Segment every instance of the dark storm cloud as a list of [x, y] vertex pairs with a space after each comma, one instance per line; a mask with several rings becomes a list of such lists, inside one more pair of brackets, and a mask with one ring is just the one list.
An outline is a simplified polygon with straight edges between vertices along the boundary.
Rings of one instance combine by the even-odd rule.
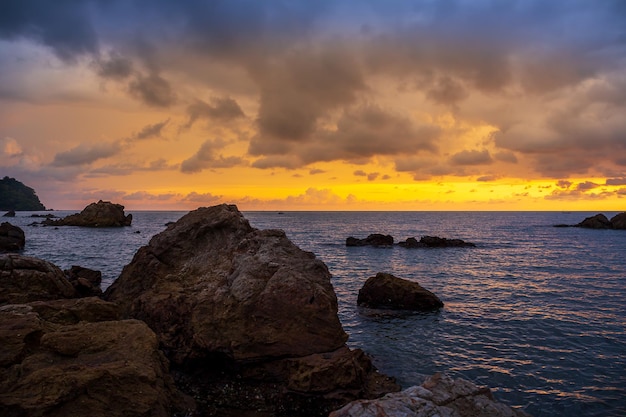
[[131, 76], [133, 73], [133, 64], [131, 60], [115, 54], [107, 59], [99, 59], [95, 64], [98, 75], [106, 79], [111, 79], [119, 81], [124, 80]]
[[227, 143], [219, 139], [214, 141], [208, 140], [203, 143], [195, 154], [181, 163], [180, 171], [184, 173], [198, 173], [205, 169], [220, 168], [227, 168], [243, 164], [244, 162], [242, 158], [233, 156], [225, 157], [218, 153]]
[[98, 37], [91, 21], [91, 16], [93, 3], [81, 0], [60, 0], [56, 1], [40, 0], [3, 0], [0, 4], [0, 38], [11, 39], [27, 38], [37, 41], [51, 48], [62, 59], [66, 61], [73, 61], [77, 55], [87, 53], [96, 53], [98, 49]]
[[157, 74], [151, 74], [147, 76], [139, 75], [129, 84], [129, 90], [132, 95], [142, 101], [146, 104], [153, 107], [168, 107], [176, 102], [176, 95], [169, 82]]
[[201, 100], [197, 100], [192, 104], [187, 107], [187, 113], [189, 117], [189, 120], [186, 127], [191, 127], [198, 119], [202, 119], [227, 122], [239, 118], [245, 117], [245, 114], [237, 102], [233, 99], [229, 97], [224, 97], [220, 98], [215, 98], [211, 99], [211, 105]]
[[483, 165], [492, 163], [493, 161], [488, 151], [486, 150], [478, 151], [480, 150], [465, 150], [452, 155], [450, 160], [453, 165]]
[[140, 131], [132, 136], [130, 140], [141, 140], [148, 139], [161, 136], [161, 133], [165, 126], [169, 123], [170, 119], [157, 123], [144, 126]]

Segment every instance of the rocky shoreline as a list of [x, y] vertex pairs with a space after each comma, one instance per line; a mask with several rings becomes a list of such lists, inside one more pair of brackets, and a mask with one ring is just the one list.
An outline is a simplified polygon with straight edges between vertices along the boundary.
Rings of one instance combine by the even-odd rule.
[[[387, 404], [381, 396], [401, 390], [394, 379], [378, 372], [365, 352], [346, 347], [347, 336], [337, 316], [337, 300], [326, 265], [313, 254], [299, 249], [279, 230], [254, 230], [234, 205], [221, 205], [192, 211], [154, 237], [138, 251], [116, 281], [99, 297], [99, 273], [75, 266], [66, 272], [45, 261], [16, 254], [0, 254], [0, 416], [61, 416], [66, 415], [123, 416], [324, 416], [354, 401], [380, 401], [377, 407], [384, 410]], [[440, 308], [443, 304], [433, 293], [427, 308]], [[411, 291], [424, 295], [425, 290], [411, 287]]]

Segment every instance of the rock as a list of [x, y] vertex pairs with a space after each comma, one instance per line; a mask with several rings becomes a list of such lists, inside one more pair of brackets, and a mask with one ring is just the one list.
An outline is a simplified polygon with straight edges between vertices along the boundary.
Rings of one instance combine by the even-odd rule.
[[609, 229], [613, 227], [611, 223], [604, 214], [598, 214], [587, 218], [580, 223], [576, 225], [577, 227], [597, 229]]
[[177, 391], [169, 374], [167, 360], [159, 350], [156, 336], [144, 323], [137, 320], [115, 320], [117, 306], [95, 298], [78, 299], [6, 305], [0, 308], [0, 415], [25, 417], [44, 416], [56, 417], [69, 416], [147, 416], [162, 417], [192, 412], [194, 403]]
[[14, 210], [10, 210], [4, 214], [3, 217], [15, 217], [16, 215], [15, 211]]
[[495, 400], [489, 388], [477, 386], [469, 381], [461, 379], [454, 380], [447, 375], [438, 373], [430, 377], [420, 386], [414, 386], [400, 392], [388, 394], [379, 399], [371, 400], [360, 400], [350, 403], [342, 408], [331, 413], [329, 417], [428, 417], [432, 416], [453, 417], [530, 417], [524, 411], [512, 408]]
[[[376, 376], [370, 362], [368, 371], [356, 372], [356, 352], [347, 350], [350, 360], [337, 360], [333, 353], [344, 348], [347, 337], [337, 317], [337, 301], [326, 265], [313, 255], [298, 248], [279, 230], [258, 230], [253, 228], [234, 205], [221, 205], [192, 211], [151, 239], [148, 245], [139, 249], [131, 263], [124, 268], [121, 275], [105, 292], [105, 299], [120, 304], [124, 316], [144, 320], [156, 333], [168, 357], [181, 369], [192, 370], [203, 375], [186, 384], [197, 387], [201, 384], [206, 395], [215, 386], [224, 387], [224, 377], [230, 386], [273, 385], [272, 395], [281, 395], [282, 401], [291, 394], [317, 395], [316, 401], [323, 405], [323, 398], [333, 398], [333, 403], [370, 394], [367, 387]], [[321, 355], [320, 365], [301, 372], [293, 369], [303, 369], [313, 355]], [[222, 402], [232, 405], [241, 401], [233, 393], [226, 395], [220, 387]], [[303, 381], [305, 372], [311, 380], [309, 387]], [[350, 374], [352, 379], [347, 384], [345, 375]], [[388, 383], [388, 391], [396, 388]], [[334, 372], [322, 372], [324, 367]], [[251, 392], [241, 389], [236, 392]]]
[[19, 251], [23, 249], [25, 245], [25, 235], [22, 229], [7, 222], [0, 223], [0, 253], [7, 252], [15, 252]]
[[383, 247], [387, 247], [392, 246], [394, 242], [394, 238], [390, 235], [376, 234], [370, 234], [367, 238], [363, 239], [352, 237], [348, 237], [346, 240], [346, 246], [366, 246]]
[[357, 301], [357, 305], [369, 308], [426, 311], [431, 311], [443, 307], [443, 303], [436, 295], [420, 286], [418, 283], [399, 278], [387, 273], [379, 273], [374, 277], [370, 277], [359, 291]]
[[411, 237], [412, 238], [408, 238], [404, 241], [398, 243], [399, 246], [407, 248], [421, 248], [426, 247], [428, 246], [424, 243], [420, 242], [415, 238]]
[[77, 297], [73, 286], [66, 278], [62, 270], [49, 262], [35, 258], [16, 254], [2, 254], [0, 258], [0, 306], [6, 304], [20, 304], [35, 301], [41, 301]]
[[73, 286], [80, 297], [102, 296], [102, 291], [100, 287], [102, 278], [101, 272], [78, 266], [72, 266], [69, 270], [65, 270], [64, 272], [68, 280]]
[[80, 213], [71, 215], [57, 220], [47, 219], [42, 222], [48, 226], [71, 226], [94, 227], [117, 227], [130, 226], [132, 221], [132, 214], [125, 215], [124, 210], [124, 206], [100, 200], [96, 203], [91, 203]]
[[626, 212], [622, 212], [624, 213], [617, 214], [616, 216], [612, 217], [610, 221], [613, 228], [616, 229], [626, 229]]
[[451, 239], [443, 238], [435, 236], [424, 236], [420, 239], [420, 243], [427, 247], [475, 247], [476, 245], [472, 243], [464, 241], [460, 239]]

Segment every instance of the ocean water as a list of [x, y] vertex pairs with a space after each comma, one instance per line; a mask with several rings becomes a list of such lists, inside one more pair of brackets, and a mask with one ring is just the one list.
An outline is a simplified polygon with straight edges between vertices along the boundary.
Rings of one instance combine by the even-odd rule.
[[[291, 240], [303, 249], [313, 252], [328, 265], [339, 302], [339, 317], [349, 337], [348, 345], [370, 353], [380, 371], [395, 377], [403, 387], [420, 384], [425, 376], [441, 371], [492, 387], [497, 399], [537, 416], [626, 416], [626, 231], [551, 227], [558, 223], [574, 224], [595, 213], [523, 212], [284, 212], [245, 212], [253, 227], [283, 229]], [[28, 226], [34, 221], [29, 212], [20, 212], [14, 219], [1, 219], [24, 228], [27, 241], [24, 254], [49, 260], [64, 269], [78, 265], [102, 271], [104, 288], [110, 285], [138, 249], [164, 228], [166, 223], [180, 218], [185, 212], [140, 212], [133, 212], [133, 226], [119, 229], [86, 229], [74, 227], [48, 227]], [[358, 291], [366, 279], [378, 272], [387, 272], [419, 283], [439, 296], [446, 306], [437, 313], [389, 313], [358, 308], [356, 302]], [[463, 239], [477, 244], [476, 248], [439, 248], [425, 249], [345, 247], [347, 236], [364, 237], [371, 233], [392, 234], [397, 241], [427, 235]], [[61, 217], [72, 212], [54, 212]], [[607, 212], [608, 218], [617, 213]]]

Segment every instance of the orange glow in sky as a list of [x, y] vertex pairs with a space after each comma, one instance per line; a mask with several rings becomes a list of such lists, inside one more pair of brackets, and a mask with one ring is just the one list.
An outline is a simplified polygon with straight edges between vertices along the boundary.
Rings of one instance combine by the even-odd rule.
[[137, 3], [112, 0], [109, 5], [87, 0], [77, 5], [49, 2], [34, 11], [27, 1], [1, 6], [0, 33], [0, 176], [11, 176], [34, 188], [45, 206], [56, 209], [78, 209], [100, 199], [121, 203], [131, 210], [185, 210], [224, 202], [237, 204], [241, 210], [553, 210], [624, 211], [626, 191], [626, 45], [622, 35], [626, 11], [615, 3], [579, 3], [556, 0], [544, 9], [531, 2], [479, 1], [450, 5], [415, 0], [391, 4], [343, 0], [335, 2], [263, 2], [236, 0], [227, 2], [155, 1], [149, 14]]

